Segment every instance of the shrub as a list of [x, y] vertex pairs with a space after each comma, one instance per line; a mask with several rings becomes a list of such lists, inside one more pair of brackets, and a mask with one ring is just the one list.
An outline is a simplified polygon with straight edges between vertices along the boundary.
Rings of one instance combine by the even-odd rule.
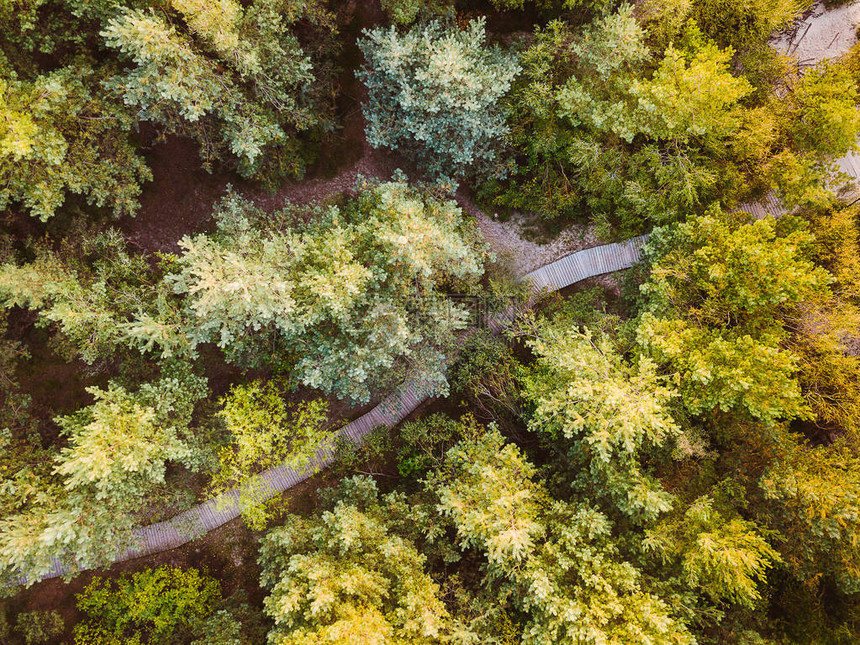
[[18, 632], [22, 637], [26, 645], [39, 645], [56, 642], [54, 639], [64, 631], [65, 625], [62, 616], [55, 610], [41, 611], [35, 611], [23, 612], [18, 615], [16, 624]]
[[148, 569], [113, 580], [97, 577], [77, 596], [77, 607], [87, 617], [74, 628], [76, 645], [148, 643], [162, 645], [179, 636], [196, 621], [209, 615], [221, 598], [218, 581], [193, 568], [185, 569], [163, 566], [156, 569]]

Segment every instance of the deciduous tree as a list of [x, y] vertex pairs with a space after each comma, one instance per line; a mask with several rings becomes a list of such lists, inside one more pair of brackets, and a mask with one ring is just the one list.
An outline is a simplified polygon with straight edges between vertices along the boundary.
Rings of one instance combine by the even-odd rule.
[[285, 526], [269, 532], [260, 549], [261, 583], [272, 591], [265, 601], [266, 612], [275, 620], [275, 627], [269, 636], [270, 642], [286, 645], [302, 645], [313, 642], [355, 645], [397, 643], [420, 645], [443, 642], [448, 626], [448, 614], [439, 598], [439, 588], [424, 570], [425, 559], [411, 542], [398, 534], [390, 521], [403, 501], [394, 496], [380, 498], [372, 479], [352, 478], [342, 483], [347, 495], [331, 509], [309, 519], [291, 516]]
[[496, 46], [485, 46], [484, 20], [475, 20], [462, 30], [435, 22], [413, 28], [402, 35], [394, 28], [377, 28], [367, 32], [359, 44], [367, 62], [358, 75], [368, 88], [368, 99], [363, 109], [367, 125], [367, 137], [372, 146], [403, 150], [414, 156], [428, 173], [436, 177], [458, 180], [468, 172], [478, 170], [486, 171], [502, 161], [498, 156], [499, 142], [507, 132], [499, 103], [519, 69], [514, 57]]
[[260, 212], [236, 196], [228, 197], [219, 210], [220, 232], [216, 235], [182, 239], [184, 251], [178, 272], [169, 277], [177, 293], [185, 294], [193, 342], [215, 341], [235, 360], [258, 362], [288, 362], [298, 382], [365, 403], [374, 389], [397, 376], [391, 371], [404, 361], [419, 367], [429, 384], [438, 390], [445, 385], [440, 349], [450, 342], [452, 332], [465, 324], [465, 310], [443, 298], [440, 287], [453, 282], [467, 287], [482, 273], [482, 261], [456, 207], [397, 182], [362, 187], [360, 195], [342, 207], [329, 207], [304, 224], [285, 212], [282, 230], [265, 229]]

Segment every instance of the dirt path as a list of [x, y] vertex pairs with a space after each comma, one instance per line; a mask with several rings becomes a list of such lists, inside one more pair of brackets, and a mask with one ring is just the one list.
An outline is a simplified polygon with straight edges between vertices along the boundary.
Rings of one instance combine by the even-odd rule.
[[515, 275], [523, 275], [576, 251], [595, 246], [602, 243], [594, 232], [594, 227], [580, 224], [572, 224], [565, 228], [548, 243], [540, 244], [530, 239], [526, 231], [532, 223], [521, 214], [515, 213], [502, 222], [497, 215], [486, 213], [477, 206], [467, 191], [461, 188], [456, 195], [456, 200], [463, 210], [475, 219], [484, 238], [499, 260], [507, 265]]
[[142, 252], [179, 252], [178, 242], [183, 236], [211, 230], [213, 208], [231, 186], [265, 210], [271, 211], [281, 207], [287, 202], [302, 204], [323, 199], [353, 187], [359, 175], [388, 179], [397, 167], [404, 165], [394, 154], [371, 149], [363, 140], [363, 120], [359, 114], [352, 120], [360, 121], [361, 139], [350, 137], [343, 140], [342, 145], [359, 149], [358, 159], [343, 168], [333, 177], [311, 176], [306, 180], [285, 182], [275, 194], [269, 194], [232, 173], [221, 171], [208, 173], [202, 168], [195, 142], [177, 137], [169, 137], [165, 142], [154, 145], [147, 157], [155, 179], [145, 186], [141, 199], [141, 209], [135, 217], [123, 220], [120, 225], [133, 247]]

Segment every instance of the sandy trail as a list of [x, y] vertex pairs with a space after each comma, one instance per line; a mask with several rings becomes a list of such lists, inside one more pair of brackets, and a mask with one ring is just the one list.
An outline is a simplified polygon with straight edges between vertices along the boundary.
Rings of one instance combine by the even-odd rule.
[[851, 4], [827, 11], [821, 2], [817, 3], [788, 29], [777, 36], [771, 42], [772, 46], [781, 53], [795, 56], [802, 66], [812, 65], [823, 60], [836, 58], [846, 53], [857, 41], [856, 27], [860, 22], [860, 4]]

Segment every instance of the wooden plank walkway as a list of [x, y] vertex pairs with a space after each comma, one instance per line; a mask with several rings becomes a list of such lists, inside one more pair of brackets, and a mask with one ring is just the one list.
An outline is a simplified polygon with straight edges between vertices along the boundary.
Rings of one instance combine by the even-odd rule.
[[[177, 548], [240, 516], [239, 490], [231, 490], [218, 500], [210, 499], [168, 520], [139, 528], [134, 533], [135, 547], [120, 553], [114, 562], [120, 562]], [[523, 278], [531, 283], [536, 292], [557, 290], [591, 277], [628, 268], [640, 260], [642, 247], [648, 236], [641, 236], [624, 242], [599, 246], [576, 252], [529, 273]], [[417, 380], [408, 380], [401, 388], [381, 401], [376, 407], [343, 427], [339, 433], [355, 442], [360, 442], [370, 431], [379, 426], [394, 427], [429, 398], [427, 390]], [[260, 474], [254, 485], [254, 494], [262, 500], [268, 499], [307, 479], [333, 462], [335, 453], [329, 448], [320, 450], [307, 468], [295, 469], [282, 466], [267, 470]], [[55, 560], [52, 571], [31, 580], [24, 574], [18, 579], [23, 583], [57, 577], [76, 571]]]
[[573, 253], [529, 273], [523, 278], [532, 283], [534, 290], [556, 290], [564, 288], [584, 279], [629, 268], [641, 258], [641, 250], [648, 236], [641, 236], [622, 242], [595, 247]]

